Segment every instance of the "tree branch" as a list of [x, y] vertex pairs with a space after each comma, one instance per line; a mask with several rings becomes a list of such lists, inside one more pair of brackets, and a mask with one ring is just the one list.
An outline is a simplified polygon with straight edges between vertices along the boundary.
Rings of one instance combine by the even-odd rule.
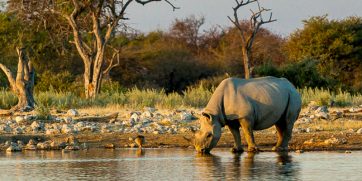
[[[110, 63], [108, 67], [103, 71], [103, 75], [105, 75], [109, 73], [112, 69], [120, 65], [120, 51], [112, 47], [111, 47], [114, 51], [114, 52], [110, 61]], [[113, 63], [115, 58], [116, 58], [117, 55], [117, 62], [115, 64]]]
[[15, 80], [13, 75], [10, 70], [11, 69], [9, 69], [4, 65], [1, 63], [0, 64], [0, 69], [4, 72], [7, 77], [8, 80], [11, 88], [14, 90], [16, 89]]
[[135, 0], [136, 2], [140, 4], [145, 5], [152, 2], [160, 1], [164, 1], [172, 7], [173, 11], [177, 10], [175, 9], [180, 9], [180, 7], [177, 7], [174, 5], [168, 0]]

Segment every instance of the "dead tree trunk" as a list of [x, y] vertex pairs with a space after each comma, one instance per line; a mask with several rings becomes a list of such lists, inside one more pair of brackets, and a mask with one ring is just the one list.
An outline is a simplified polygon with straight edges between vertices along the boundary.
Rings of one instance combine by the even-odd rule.
[[[263, 24], [270, 23], [276, 21], [275, 19], [272, 19], [272, 14], [271, 12], [268, 20], [264, 20], [262, 14], [264, 12], [270, 11], [270, 9], [266, 9], [260, 6], [259, 1], [257, 0], [236, 0], [236, 5], [233, 9], [234, 13], [234, 17], [232, 18], [228, 16], [229, 19], [235, 26], [239, 31], [241, 36], [242, 57], [243, 59], [245, 78], [246, 79], [252, 78], [251, 70], [252, 70], [250, 62], [251, 58], [252, 45], [257, 34]], [[255, 12], [251, 10], [250, 10], [252, 14], [249, 21], [248, 20], [249, 26], [247, 28], [241, 24], [238, 15], [238, 10], [242, 7], [252, 3], [256, 2], [258, 6], [258, 10]]]
[[30, 111], [34, 109], [35, 102], [33, 97], [34, 83], [35, 72], [32, 66], [32, 62], [28, 60], [28, 58], [25, 53], [25, 49], [23, 48], [17, 48], [17, 52], [19, 57], [16, 78], [14, 78], [14, 77], [10, 70], [4, 65], [0, 63], [0, 67], [7, 77], [8, 80], [10, 84], [10, 86], [13, 92], [17, 95], [18, 99], [18, 101], [17, 105], [11, 108], [11, 111]]
[[[93, 1], [87, 1], [73, 0], [69, 3], [73, 6], [73, 10], [70, 15], [60, 12], [55, 9], [51, 11], [64, 17], [73, 30], [72, 33], [74, 37], [74, 43], [78, 52], [82, 59], [85, 67], [83, 77], [84, 75], [84, 85], [86, 98], [95, 98], [100, 91], [101, 85], [101, 81], [103, 77], [103, 72], [105, 67], [104, 58], [106, 47], [113, 33], [119, 24], [120, 21], [129, 19], [125, 17], [125, 11], [132, 2], [144, 5], [153, 2], [158, 2], [162, 0], [121, 0], [105, 1], [101, 0]], [[92, 30], [91, 31], [93, 38], [90, 42], [83, 39], [82, 32], [89, 31], [80, 25], [79, 20], [85, 17], [87, 18], [83, 20], [89, 21], [92, 26]], [[167, 0], [163, 0], [170, 5], [174, 10], [178, 8]], [[113, 67], [112, 63], [109, 67]], [[88, 16], [81, 16], [85, 14]]]

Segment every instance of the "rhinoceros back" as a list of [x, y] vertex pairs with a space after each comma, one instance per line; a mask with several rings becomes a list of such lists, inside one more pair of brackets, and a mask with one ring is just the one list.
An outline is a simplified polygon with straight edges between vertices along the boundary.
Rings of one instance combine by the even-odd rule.
[[264, 129], [269, 127], [279, 120], [288, 107], [290, 96], [297, 100], [293, 100], [296, 104], [300, 104], [300, 97], [293, 85], [288, 80], [283, 78], [268, 77], [264, 77], [245, 80], [247, 79], [230, 78], [223, 80], [216, 89], [203, 112], [216, 116], [223, 126], [229, 121], [244, 118], [254, 121], [254, 129]]

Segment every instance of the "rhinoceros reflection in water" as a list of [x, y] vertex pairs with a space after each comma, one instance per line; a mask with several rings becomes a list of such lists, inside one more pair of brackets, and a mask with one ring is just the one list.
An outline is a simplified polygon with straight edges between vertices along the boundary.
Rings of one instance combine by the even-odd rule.
[[298, 117], [301, 109], [301, 99], [299, 94], [293, 85], [286, 78], [264, 77], [263, 78], [247, 79], [229, 78], [222, 81], [213, 94], [200, 119], [200, 130], [195, 133], [195, 147], [198, 152], [208, 152], [216, 146], [221, 136], [221, 127], [228, 126], [235, 140], [232, 152], [243, 152], [240, 135], [239, 127], [242, 127], [248, 146], [248, 152], [254, 152], [258, 150], [254, 141], [253, 130], [260, 130], [269, 128], [275, 124], [278, 134], [278, 139], [277, 143], [272, 149], [276, 151], [284, 151], [288, 149], [288, 143], [291, 137], [294, 123]]

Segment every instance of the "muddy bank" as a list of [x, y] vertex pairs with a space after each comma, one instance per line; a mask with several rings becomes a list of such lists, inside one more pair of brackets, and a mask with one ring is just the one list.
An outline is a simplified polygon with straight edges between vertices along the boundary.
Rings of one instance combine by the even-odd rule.
[[[299, 150], [310, 151], [355, 150], [362, 150], [362, 134], [337, 132], [321, 132], [317, 133], [295, 133], [289, 145], [291, 151]], [[126, 148], [132, 146], [133, 142], [130, 138], [134, 138], [137, 134], [106, 133], [108, 134], [82, 134], [74, 136], [79, 140], [80, 144], [86, 143], [87, 148], [98, 148], [103, 149], [106, 145], [113, 144], [117, 148]], [[190, 143], [184, 138], [192, 138], [192, 133], [187, 133], [185, 134], [164, 134], [160, 135], [150, 134], [143, 134], [146, 140], [144, 146], [146, 148], [169, 148], [180, 147], [193, 149]], [[14, 142], [20, 140], [25, 143], [32, 139], [39, 141], [49, 141], [62, 142], [66, 140], [68, 136], [66, 135], [0, 135], [0, 142], [10, 141]], [[262, 151], [271, 151], [272, 146], [276, 143], [276, 135], [269, 133], [256, 133], [255, 136], [257, 145], [261, 148]], [[233, 143], [233, 139], [231, 133], [226, 133], [222, 135], [217, 147], [224, 147], [222, 148], [232, 147]], [[7, 149], [3, 146], [0, 146], [2, 150]], [[246, 145], [245, 141], [243, 139], [243, 145]]]

